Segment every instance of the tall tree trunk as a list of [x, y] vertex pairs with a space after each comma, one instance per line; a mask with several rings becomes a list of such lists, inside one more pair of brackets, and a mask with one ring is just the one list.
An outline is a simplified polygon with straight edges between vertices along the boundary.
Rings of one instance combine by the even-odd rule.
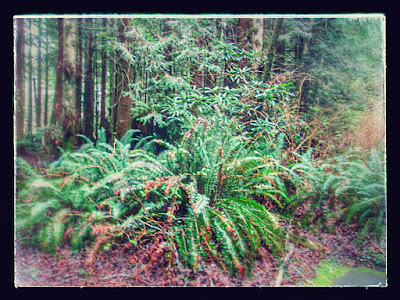
[[192, 65], [191, 64], [191, 68], [190, 73], [192, 74], [192, 78], [191, 83], [192, 85], [196, 86], [197, 89], [199, 89], [202, 87], [203, 83], [202, 76], [202, 72], [199, 71], [197, 67], [198, 66]]
[[[115, 123], [116, 101], [115, 80], [116, 82], [115, 75], [115, 67], [116, 65], [115, 52], [111, 52], [109, 57], [110, 77], [109, 75], [110, 87], [110, 112], [109, 110], [110, 118], [110, 131], [108, 137], [109, 140], [114, 134], [115, 130]], [[115, 19], [111, 19], [110, 22], [110, 31], [113, 36], [114, 28], [114, 23]]]
[[29, 83], [29, 88], [28, 92], [29, 102], [28, 106], [29, 104], [28, 126], [29, 132], [32, 133], [33, 131], [33, 78], [32, 61], [33, 57], [32, 56], [32, 19], [29, 19], [29, 51], [28, 55], [29, 67], [29, 79], [28, 77]]
[[64, 21], [61, 17], [58, 20], [58, 58], [57, 62], [56, 81], [55, 103], [54, 106], [52, 118], [52, 125], [61, 125], [62, 119], [62, 112], [63, 90], [63, 55], [64, 49], [63, 51], [64, 43]]
[[275, 21], [273, 35], [270, 43], [269, 46], [267, 54], [267, 59], [263, 74], [263, 81], [265, 82], [269, 80], [272, 68], [272, 65], [275, 52], [277, 44], [277, 41], [281, 31], [282, 27], [283, 20], [284, 19], [280, 18]]
[[[263, 47], [264, 25], [264, 19], [260, 18], [254, 18], [256, 19], [252, 19], [252, 48], [256, 53], [256, 58], [259, 59], [261, 58]], [[254, 60], [252, 64], [252, 68], [253, 68], [255, 74], [258, 74], [259, 68], [259, 61], [255, 60]]]
[[[94, 136], [96, 140], [98, 135], [99, 116], [99, 112], [98, 103], [99, 103], [98, 98], [98, 56], [97, 39], [97, 35], [94, 35], [94, 46], [93, 61], [94, 91]], [[94, 29], [97, 25], [97, 19], [93, 19], [94, 24], [93, 25]]]
[[15, 48], [16, 48], [16, 97], [15, 102], [16, 120], [16, 124], [17, 140], [21, 139], [25, 133], [25, 127], [24, 129], [25, 121], [25, 80], [24, 76], [25, 70], [25, 45], [24, 22], [23, 18], [16, 19], [17, 32]]
[[37, 57], [38, 63], [37, 72], [38, 76], [37, 81], [37, 89], [36, 108], [36, 124], [37, 128], [41, 128], [42, 104], [42, 63], [41, 50], [42, 28], [42, 20], [38, 18], [38, 50]]
[[[109, 127], [107, 126], [106, 113], [106, 78], [107, 54], [106, 49], [103, 49], [102, 58], [102, 69], [101, 96], [101, 115], [100, 126], [104, 128]], [[105, 31], [107, 28], [107, 19], [103, 19], [103, 25]], [[103, 43], [105, 43], [105, 39], [103, 39]]]
[[309, 22], [310, 34], [305, 40], [304, 38], [304, 42], [303, 49], [301, 54], [303, 61], [306, 58], [309, 53], [309, 48], [310, 48], [312, 33], [311, 35], [313, 24], [313, 19], [311, 18]]
[[[237, 28], [236, 26], [237, 45], [241, 48], [247, 51], [250, 50], [251, 45], [249, 37], [250, 37], [250, 23], [251, 19], [249, 18], [239, 18]], [[238, 66], [242, 69], [250, 64], [249, 63], [248, 59], [244, 58], [243, 58], [239, 61]]]
[[48, 112], [49, 100], [48, 102], [49, 96], [49, 47], [49, 39], [48, 28], [48, 24], [49, 18], [45, 20], [46, 35], [45, 52], [46, 50], [45, 69], [45, 94], [44, 113], [44, 126], [48, 126]]
[[94, 127], [93, 128], [94, 114], [94, 95], [93, 72], [93, 60], [94, 44], [92, 32], [91, 28], [93, 23], [93, 19], [87, 19], [86, 24], [88, 28], [86, 46], [87, 51], [86, 52], [85, 80], [84, 93], [84, 103], [83, 132], [86, 137], [93, 139]]
[[[318, 105], [320, 102], [321, 88], [321, 84], [317, 81], [316, 81], [314, 90], [315, 96], [315, 101]], [[328, 27], [328, 18], [326, 18], [323, 25], [324, 27], [322, 31], [322, 37], [324, 37], [325, 38], [327, 33]], [[321, 69], [323, 69], [325, 60], [324, 53], [322, 52], [320, 56], [319, 67]]]
[[[217, 76], [216, 81], [216, 85], [220, 88], [222, 88], [224, 84], [226, 62], [222, 59], [218, 61], [218, 65], [220, 69], [221, 70]], [[226, 39], [226, 23], [225, 21], [220, 19], [216, 19], [216, 28], [217, 36], [220, 40], [225, 41]]]
[[[129, 86], [131, 73], [130, 68], [130, 64], [120, 53], [118, 60], [119, 71], [120, 79], [118, 83], [119, 87], [118, 98], [117, 114], [116, 127], [116, 136], [118, 140], [125, 134], [127, 130], [131, 128], [131, 100], [129, 94]], [[119, 26], [119, 39], [126, 49], [129, 49], [129, 40], [125, 37], [125, 33], [126, 29], [129, 25], [130, 18], [123, 18]], [[126, 93], [129, 95], [124, 94]]]
[[83, 79], [82, 72], [82, 61], [83, 63], [82, 54], [83, 49], [82, 42], [82, 19], [78, 19], [77, 30], [77, 40], [76, 63], [76, 92], [75, 109], [76, 107], [75, 114], [76, 132], [81, 134], [82, 130], [82, 123], [81, 125], [82, 117], [82, 77]]
[[275, 54], [276, 58], [276, 68], [280, 70], [280, 72], [284, 72], [285, 64], [285, 41], [283, 40], [277, 42], [276, 50]]
[[77, 20], [75, 19], [68, 18], [64, 20], [64, 42], [63, 65], [64, 76], [63, 81], [63, 103], [64, 135], [63, 139], [66, 146], [71, 146], [75, 139], [76, 133], [75, 120], [76, 86], [76, 49], [77, 51], [76, 40], [77, 35], [76, 28]]

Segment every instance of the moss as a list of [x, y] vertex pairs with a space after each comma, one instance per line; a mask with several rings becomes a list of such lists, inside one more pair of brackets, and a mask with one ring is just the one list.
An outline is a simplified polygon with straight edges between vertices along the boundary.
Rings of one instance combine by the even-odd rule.
[[360, 268], [362, 267], [358, 267], [353, 270], [355, 270], [359, 272], [364, 272], [373, 274], [382, 276], [386, 276], [385, 272], [382, 272], [370, 269]]
[[333, 261], [326, 261], [321, 263], [318, 268], [316, 272], [316, 276], [308, 286], [327, 287], [332, 287], [334, 279], [345, 275], [348, 271], [353, 270], [360, 272], [370, 273], [372, 274], [386, 276], [385, 273], [359, 267], [353, 268], [342, 266], [338, 264]]
[[320, 264], [319, 268], [317, 269], [316, 276], [312, 282], [311, 286], [328, 287], [332, 286], [333, 282], [333, 280], [337, 277], [343, 276], [346, 272], [350, 270], [350, 268], [341, 266], [333, 262], [325, 262]]

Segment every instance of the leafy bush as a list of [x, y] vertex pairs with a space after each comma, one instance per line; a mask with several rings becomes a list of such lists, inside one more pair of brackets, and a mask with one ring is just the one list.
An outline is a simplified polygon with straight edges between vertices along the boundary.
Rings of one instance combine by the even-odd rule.
[[378, 240], [383, 237], [386, 219], [386, 199], [385, 166], [382, 153], [372, 150], [367, 161], [363, 162], [360, 156], [350, 153], [330, 159], [331, 163], [316, 163], [311, 160], [312, 149], [302, 155], [294, 153], [301, 161], [294, 164], [288, 170], [294, 184], [297, 188], [295, 193], [291, 198], [290, 208], [295, 209], [306, 202], [312, 202], [304, 216], [304, 224], [321, 219], [326, 226], [332, 228], [338, 220], [345, 220], [348, 225], [353, 220], [357, 222], [362, 235], [368, 234], [373, 228]]
[[342, 195], [349, 198], [350, 202], [347, 210], [346, 221], [349, 222], [354, 218], [357, 222], [360, 230], [363, 236], [373, 230], [378, 240], [383, 239], [386, 222], [386, 173], [383, 152], [380, 153], [375, 150], [371, 150], [368, 160], [364, 163], [362, 160], [345, 162], [340, 163], [342, 180], [335, 186], [335, 196]]
[[[264, 194], [281, 205], [279, 198], [287, 199], [284, 186], [279, 180], [275, 164], [268, 160], [281, 154], [283, 137], [274, 142], [281, 147], [267, 147], [270, 139], [248, 138], [235, 121], [217, 113], [210, 121], [198, 118], [176, 146], [157, 139], [137, 143], [134, 149], [131, 145], [134, 130], [129, 130], [120, 141], [116, 140], [113, 145], [106, 144], [104, 131], [100, 132], [96, 145], [85, 136], [86, 144], [76, 151], [64, 154], [50, 165], [48, 170], [39, 174], [19, 159], [19, 170], [26, 175], [18, 184], [19, 188], [17, 203], [17, 228], [21, 237], [38, 243], [44, 251], [54, 254], [64, 241], [69, 242], [75, 252], [90, 245], [92, 256], [101, 246], [115, 242], [130, 242], [135, 245], [159, 235], [164, 236], [171, 246], [169, 250], [181, 262], [197, 270], [202, 259], [206, 258], [208, 252], [223, 268], [227, 268], [233, 273], [243, 275], [248, 272], [259, 247], [268, 246], [273, 254], [277, 255], [281, 253], [284, 237], [278, 216], [253, 200], [249, 199], [252, 195]], [[151, 147], [153, 143], [166, 148], [159, 155], [143, 150]]]

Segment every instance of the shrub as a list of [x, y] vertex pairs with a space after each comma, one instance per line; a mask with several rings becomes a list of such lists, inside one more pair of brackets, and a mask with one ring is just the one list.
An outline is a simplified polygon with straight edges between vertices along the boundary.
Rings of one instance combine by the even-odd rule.
[[[280, 155], [283, 138], [274, 142], [281, 147], [272, 147], [267, 139], [259, 140], [260, 136], [248, 137], [235, 122], [218, 113], [214, 118], [208, 121], [200, 118], [195, 121], [192, 128], [183, 136], [181, 143], [175, 146], [159, 139], [141, 143], [142, 148], [131, 148], [133, 130], [128, 131], [120, 141], [116, 140], [112, 145], [106, 144], [104, 132], [100, 134], [96, 145], [84, 136], [86, 143], [78, 150], [70, 153], [66, 152], [42, 174], [35, 172], [20, 160], [18, 169], [27, 176], [18, 183], [19, 189], [17, 203], [17, 228], [22, 239], [34, 240], [45, 251], [54, 254], [64, 241], [71, 244], [73, 251], [77, 252], [87, 246], [91, 247], [91, 259], [100, 247], [113, 242], [130, 242], [134, 245], [161, 235], [170, 245], [169, 249], [179, 261], [197, 270], [208, 253], [224, 268], [241, 275], [248, 274], [259, 247], [267, 246], [275, 256], [282, 252], [284, 235], [279, 224], [279, 217], [252, 199], [252, 195], [265, 194], [282, 206], [280, 199], [287, 199], [283, 183], [279, 182], [277, 163], [269, 161]], [[157, 155], [143, 149], [150, 148], [153, 143], [164, 147], [165, 151]]]

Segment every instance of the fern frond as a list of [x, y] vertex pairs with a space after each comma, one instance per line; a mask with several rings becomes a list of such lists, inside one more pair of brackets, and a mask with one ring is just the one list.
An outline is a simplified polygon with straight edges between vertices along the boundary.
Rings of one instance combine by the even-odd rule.
[[81, 225], [80, 223], [75, 230], [71, 238], [71, 244], [73, 253], [78, 253], [83, 247], [84, 239], [90, 236], [92, 228], [91, 223], [87, 221], [83, 221]]
[[61, 244], [63, 240], [65, 226], [65, 219], [69, 213], [69, 209], [61, 209], [54, 215], [52, 219], [47, 225], [47, 226], [42, 228], [40, 234], [40, 242], [42, 250], [46, 252], [54, 254]]

